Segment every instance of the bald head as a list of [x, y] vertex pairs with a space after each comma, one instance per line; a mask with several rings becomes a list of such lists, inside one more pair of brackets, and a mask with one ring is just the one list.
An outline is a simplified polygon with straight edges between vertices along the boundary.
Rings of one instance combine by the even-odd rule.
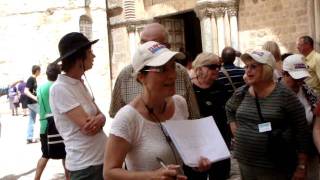
[[140, 40], [141, 44], [142, 44], [148, 41], [155, 41], [165, 45], [166, 44], [168, 43], [167, 34], [166, 30], [165, 30], [164, 26], [158, 23], [153, 23], [146, 25], [142, 31]]
[[234, 61], [236, 56], [236, 51], [231, 47], [225, 47], [222, 52], [221, 58], [222, 56], [222, 62], [223, 60], [224, 64], [233, 64]]

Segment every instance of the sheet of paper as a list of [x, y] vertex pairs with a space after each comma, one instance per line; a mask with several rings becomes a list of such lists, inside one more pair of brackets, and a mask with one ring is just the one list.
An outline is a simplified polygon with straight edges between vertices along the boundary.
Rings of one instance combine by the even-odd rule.
[[166, 131], [170, 137], [185, 164], [191, 167], [196, 167], [201, 156], [208, 158], [211, 162], [215, 162], [226, 159], [230, 157], [230, 153], [218, 128], [212, 116], [208, 117], [195, 120], [173, 120], [162, 123]]

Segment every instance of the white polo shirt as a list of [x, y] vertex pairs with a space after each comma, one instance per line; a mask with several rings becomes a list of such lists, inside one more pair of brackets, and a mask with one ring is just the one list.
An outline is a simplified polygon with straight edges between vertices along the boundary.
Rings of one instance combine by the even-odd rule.
[[94, 165], [99, 165], [103, 164], [103, 159], [105, 144], [107, 139], [105, 134], [102, 129], [98, 134], [93, 136], [89, 136], [84, 134], [80, 131], [80, 127], [66, 116], [65, 113], [81, 105], [84, 110], [89, 116], [93, 116], [97, 114], [97, 109], [93, 102], [92, 98], [90, 94], [85, 86], [80, 80], [74, 79], [65, 75], [61, 74], [51, 87], [50, 92], [50, 104], [55, 120], [56, 127], [63, 138], [66, 148], [66, 168], [71, 171], [81, 170]]

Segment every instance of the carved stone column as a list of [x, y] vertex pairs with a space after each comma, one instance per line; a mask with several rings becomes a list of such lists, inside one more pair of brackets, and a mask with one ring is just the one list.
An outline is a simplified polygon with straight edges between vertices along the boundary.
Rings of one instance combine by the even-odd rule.
[[212, 33], [213, 49], [213, 53], [218, 55], [219, 54], [218, 41], [218, 32], [216, 20], [215, 15], [213, 12], [211, 18], [212, 29]]
[[211, 11], [206, 7], [201, 7], [195, 9], [197, 16], [200, 20], [201, 30], [201, 34], [202, 46], [203, 52], [212, 52], [213, 48], [212, 47], [212, 35], [211, 16]]
[[132, 59], [134, 54], [137, 48], [136, 37], [136, 26], [134, 25], [127, 25], [127, 30], [129, 38], [129, 43], [130, 53], [131, 61]]
[[223, 7], [219, 7], [214, 9], [217, 23], [218, 37], [218, 45], [219, 53], [217, 54], [220, 54], [225, 46], [225, 33], [224, 20], [225, 8]]
[[239, 45], [238, 28], [237, 15], [237, 11], [238, 11], [236, 7], [232, 7], [227, 10], [229, 11], [227, 11], [230, 18], [230, 24], [231, 40], [231, 45], [234, 49], [238, 50], [239, 49]]

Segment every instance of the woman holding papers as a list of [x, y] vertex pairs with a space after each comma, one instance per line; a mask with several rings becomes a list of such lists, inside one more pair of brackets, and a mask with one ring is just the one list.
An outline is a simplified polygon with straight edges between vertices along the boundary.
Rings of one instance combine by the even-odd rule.
[[[123, 107], [116, 115], [110, 130], [110, 135], [105, 152], [104, 178], [109, 180], [116, 179], [176, 179], [183, 180], [187, 178], [179, 172], [180, 166], [180, 159], [172, 144], [167, 138], [163, 129], [161, 122], [184, 119], [188, 119], [188, 111], [186, 102], [180, 95], [175, 95], [175, 82], [176, 78], [175, 63], [175, 59], [180, 59], [184, 56], [180, 53], [171, 51], [164, 46], [156, 42], [150, 41], [140, 46], [137, 50], [133, 58], [133, 62], [134, 74], [143, 87], [143, 91], [141, 95], [137, 96], [131, 103]], [[209, 162], [206, 158], [202, 158], [199, 162], [199, 170], [205, 170], [209, 168]], [[126, 164], [127, 170], [123, 169], [122, 167], [124, 160]]]
[[[214, 54], [205, 52], [198, 55], [192, 64], [192, 68], [193, 72], [192, 78], [193, 88], [195, 92], [200, 112], [202, 117], [213, 116], [218, 128], [224, 139], [228, 147], [230, 147], [231, 135], [227, 121], [225, 110], [225, 104], [227, 100], [227, 96], [224, 85], [215, 80], [217, 80], [221, 66], [218, 56]], [[213, 163], [209, 171], [201, 173], [193, 170], [189, 167], [185, 167], [185, 173], [189, 179], [206, 180], [208, 175], [210, 180], [224, 180], [228, 179], [230, 171], [230, 167], [231, 163], [229, 158], [228, 159]]]
[[238, 89], [229, 100], [226, 105], [226, 110], [229, 121], [235, 135], [235, 157], [239, 163], [242, 179], [260, 179], [271, 180], [276, 179], [280, 180], [295, 179], [306, 179], [306, 163], [307, 157], [306, 153], [310, 151], [310, 135], [307, 124], [304, 108], [294, 93], [282, 85], [273, 80], [273, 72], [275, 65], [275, 60], [273, 56], [270, 52], [262, 50], [256, 50], [245, 53], [240, 57], [245, 64], [246, 86]]

